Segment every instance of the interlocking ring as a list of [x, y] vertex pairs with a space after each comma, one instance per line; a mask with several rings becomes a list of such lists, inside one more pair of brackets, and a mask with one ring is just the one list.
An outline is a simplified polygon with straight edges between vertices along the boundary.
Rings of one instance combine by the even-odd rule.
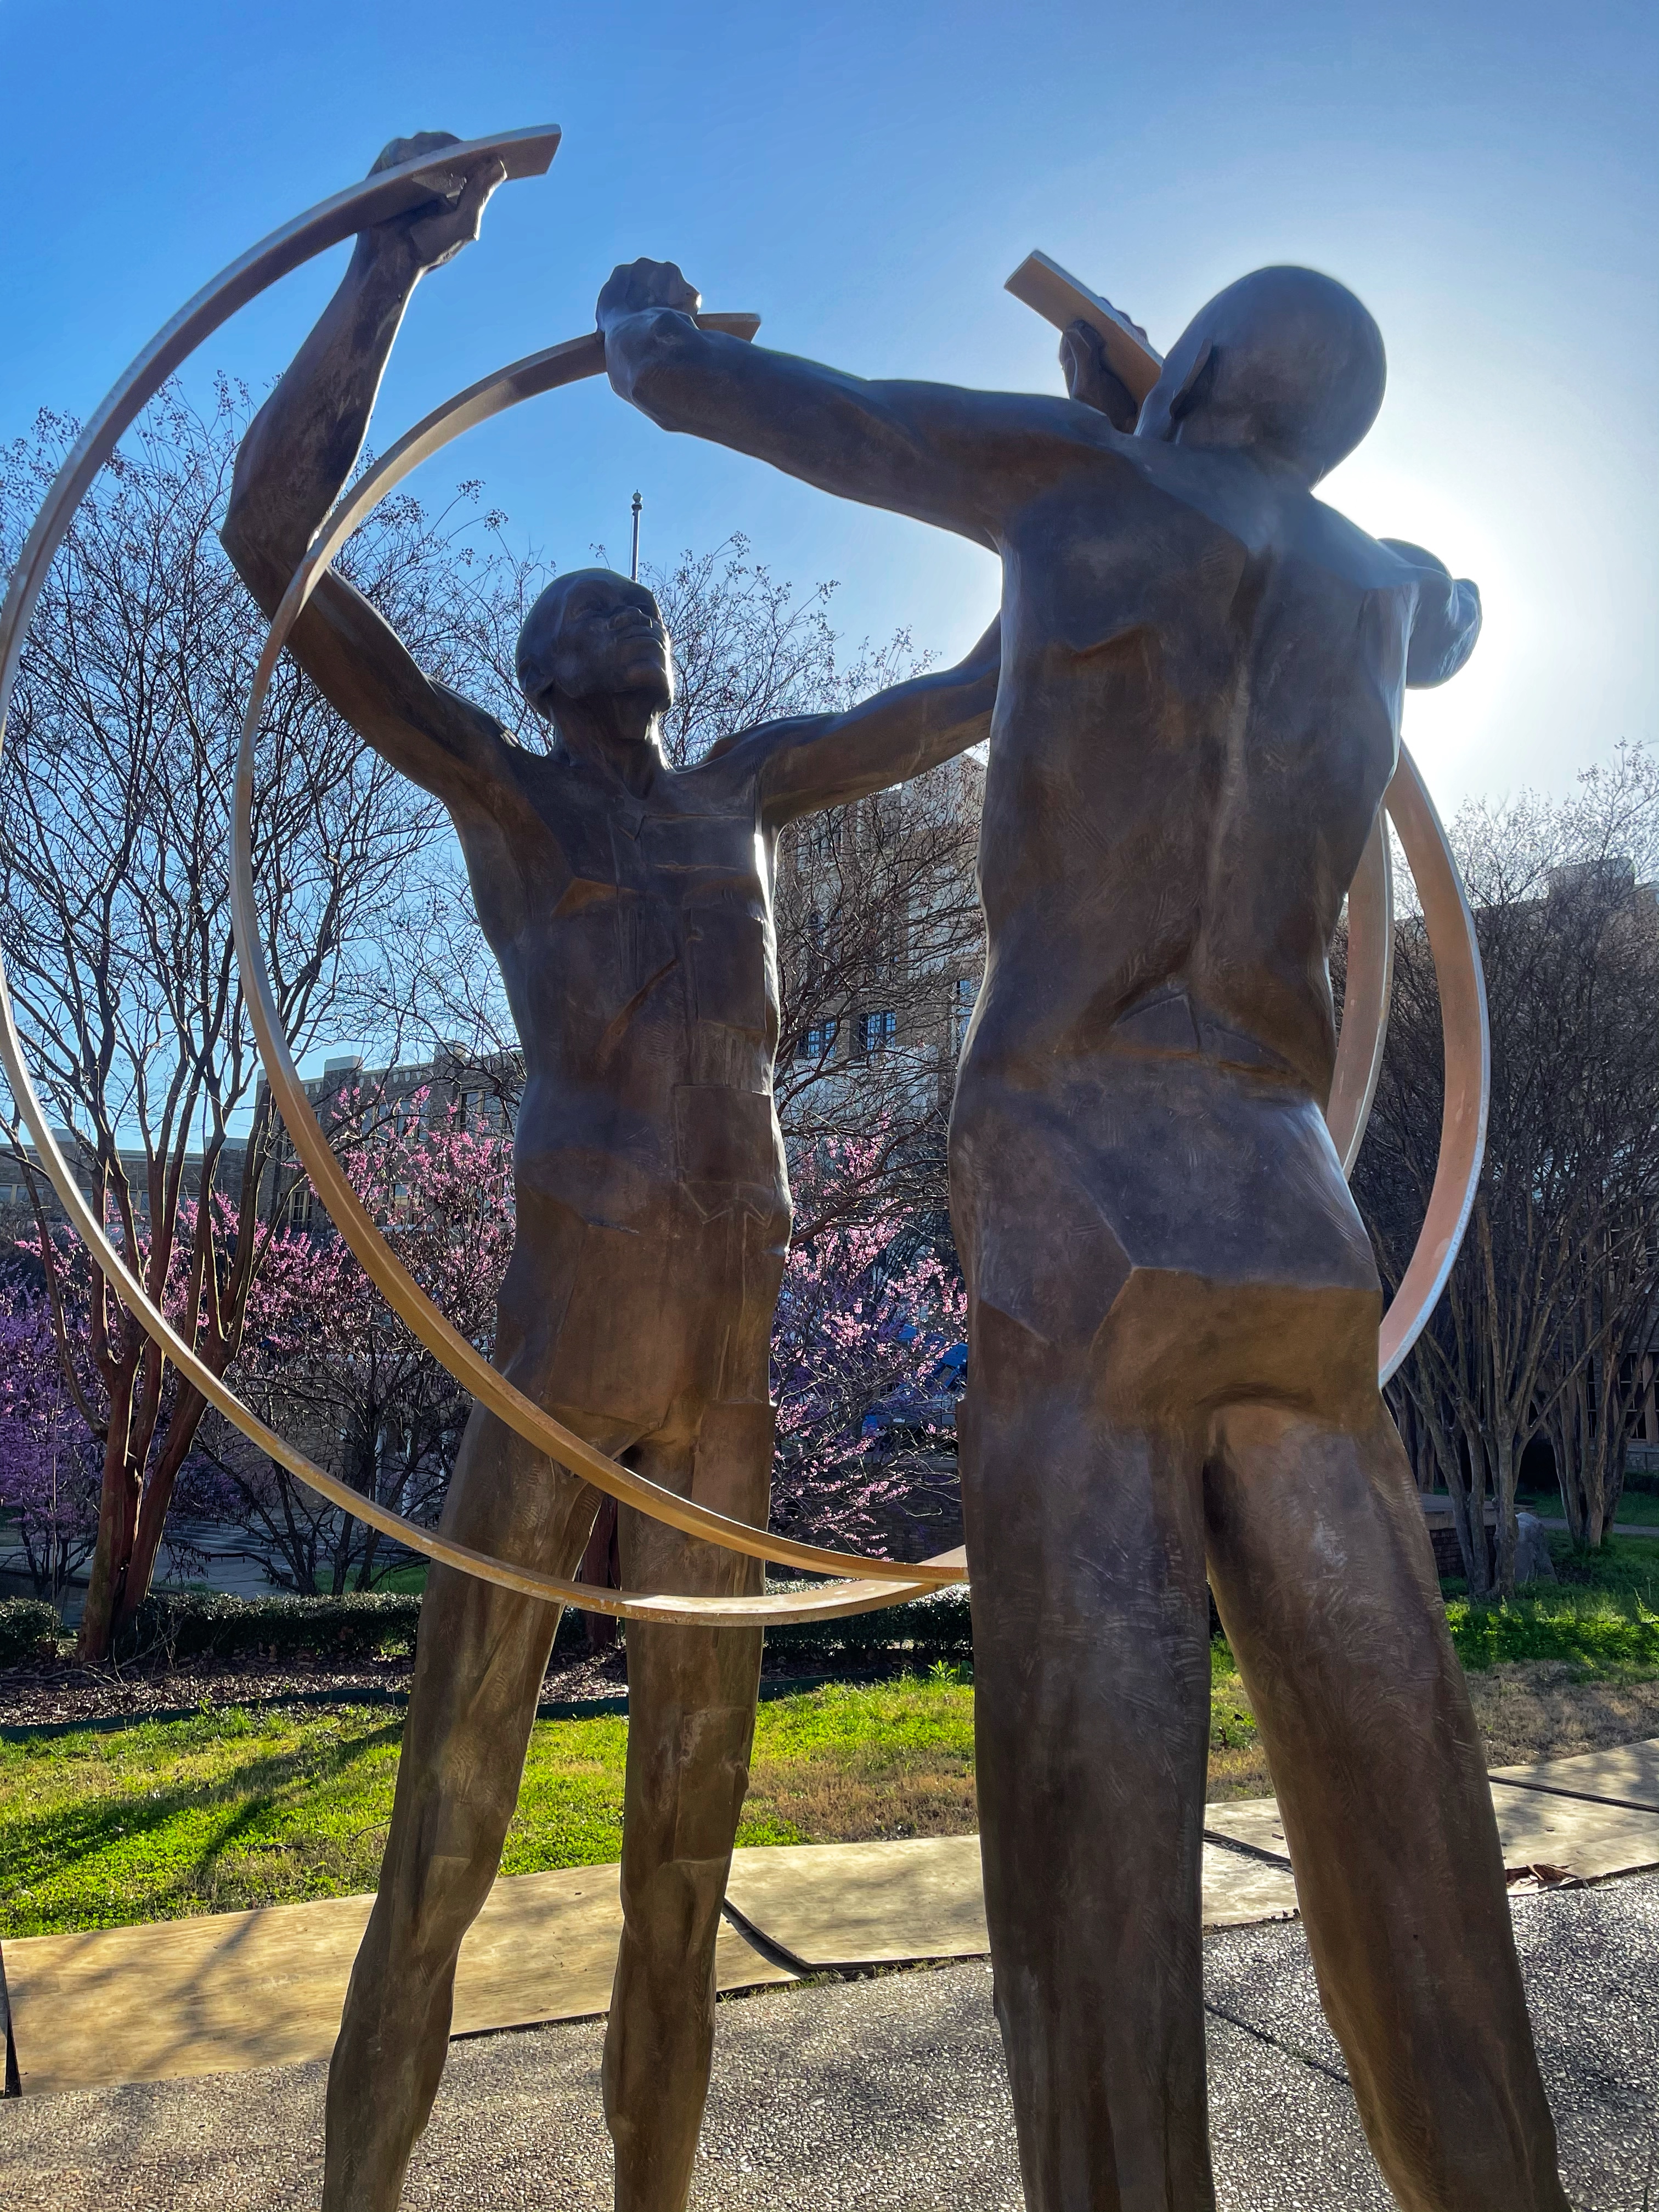
[[[623, 1503], [730, 1550], [813, 1571], [860, 1575], [811, 1594], [720, 1600], [612, 1590], [532, 1571], [450, 1540], [364, 1498], [289, 1445], [202, 1362], [153, 1304], [87, 1205], [48, 1123], [23, 1059], [3, 967], [0, 962], [0, 1056], [40, 1159], [72, 1223], [127, 1307], [201, 1395], [278, 1464], [332, 1504], [434, 1559], [537, 1599], [629, 1618], [716, 1627], [830, 1619], [898, 1603], [967, 1577], [961, 1550], [911, 1565], [801, 1544], [700, 1507], [623, 1467], [553, 1419], [507, 1381], [443, 1316], [392, 1254], [341, 1170], [306, 1097], [283, 1036], [259, 940], [251, 860], [253, 738], [273, 668], [295, 619], [347, 538], [411, 470], [471, 427], [534, 395], [603, 371], [603, 342], [592, 332], [514, 363], [452, 398], [416, 426], [336, 507], [289, 586], [262, 654], [239, 751], [233, 850], [233, 927], [242, 979], [273, 1097], [331, 1218], [394, 1310], [475, 1396], [529, 1441]], [[13, 574], [0, 620], [0, 736], [30, 616], [54, 555], [88, 489], [127, 427], [176, 368], [231, 314], [284, 275], [353, 233], [425, 202], [483, 159], [500, 158], [510, 176], [544, 173], [558, 146], [556, 129], [507, 133], [419, 157], [349, 188], [271, 235], [210, 283], [151, 342], [97, 410], [49, 491]], [[1471, 1208], [1484, 1140], [1489, 1051], [1484, 992], [1471, 914], [1433, 806], [1405, 751], [1387, 801], [1417, 881], [1441, 984], [1448, 1071], [1441, 1157], [1423, 1234], [1382, 1329], [1381, 1373], [1386, 1381], [1419, 1333], [1443, 1286]], [[1362, 1139], [1380, 1064], [1391, 968], [1392, 909], [1388, 855], [1378, 819], [1351, 896], [1350, 986], [1328, 1117], [1346, 1173]], [[752, 337], [756, 318], [708, 315], [703, 324]]]

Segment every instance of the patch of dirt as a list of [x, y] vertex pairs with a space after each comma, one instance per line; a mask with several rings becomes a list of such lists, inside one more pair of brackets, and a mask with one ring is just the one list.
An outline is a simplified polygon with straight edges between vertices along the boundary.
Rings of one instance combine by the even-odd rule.
[[1659, 1736], [1659, 1680], [1586, 1680], [1573, 1666], [1559, 1661], [1506, 1663], [1470, 1674], [1468, 1680], [1476, 1716], [1486, 1741], [1490, 1768], [1574, 1754]]
[[281, 1662], [241, 1656], [228, 1661], [196, 1660], [169, 1669], [62, 1666], [0, 1671], [0, 1724], [9, 1727], [123, 1718], [240, 1704], [323, 1691], [336, 1692], [345, 1701], [353, 1692], [406, 1689], [412, 1662], [403, 1658], [318, 1662], [296, 1658]]
[[[172, 1669], [139, 1665], [94, 1668], [59, 1663], [0, 1670], [0, 1728], [83, 1723], [305, 1697], [307, 1704], [349, 1703], [363, 1693], [407, 1695], [414, 1668], [409, 1656], [344, 1661], [297, 1657], [275, 1660], [249, 1653], [226, 1661], [190, 1660]], [[556, 1652], [542, 1686], [541, 1702], [560, 1704], [615, 1698], [627, 1692], [624, 1649], [617, 1644], [592, 1655], [580, 1649]], [[820, 1679], [790, 1653], [768, 1654], [762, 1670], [767, 1679]], [[912, 1670], [906, 1656], [896, 1654], [891, 1667], [869, 1668], [841, 1679], [868, 1680]]]
[[906, 1752], [901, 1766], [842, 1765], [830, 1759], [755, 1762], [744, 1817], [770, 1816], [789, 1822], [805, 1840], [815, 1843], [881, 1840], [972, 1833], [979, 1825], [972, 1767], [957, 1753], [913, 1750]]

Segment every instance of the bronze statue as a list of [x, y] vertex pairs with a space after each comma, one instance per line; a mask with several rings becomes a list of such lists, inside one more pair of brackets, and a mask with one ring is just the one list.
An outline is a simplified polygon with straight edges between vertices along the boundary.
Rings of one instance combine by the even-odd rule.
[[1448, 1634], [1409, 1465], [1377, 1389], [1378, 1274], [1322, 1120], [1334, 1054], [1328, 948], [1396, 753], [1402, 689], [1455, 673], [1479, 629], [1479, 594], [1416, 548], [1373, 540], [1312, 496], [1312, 486], [1364, 436], [1384, 391], [1384, 349], [1372, 318], [1340, 284], [1299, 268], [1259, 270], [1201, 310], [1138, 410], [1086, 329], [1066, 333], [1067, 399], [862, 380], [697, 330], [695, 294], [673, 265], [641, 261], [613, 275], [598, 304], [613, 386], [663, 427], [715, 439], [832, 492], [950, 528], [997, 550], [1004, 567], [1003, 671], [994, 721], [981, 860], [989, 957], [959, 1076], [951, 1139], [953, 1217], [970, 1291], [970, 1368], [961, 1451], [975, 1617], [978, 1779], [997, 1999], [1014, 2094], [1028, 2212], [1194, 2212], [1211, 2204], [1200, 1951], [1200, 1869], [1208, 1716], [1206, 1568], [1267, 1745], [1321, 1987], [1376, 2154], [1399, 2202], [1416, 2212], [1564, 2212], [1553, 2127], [1531, 2045], [1479, 1735]]
[[[898, 686], [846, 713], [781, 720], [728, 737], [690, 770], [671, 769], [658, 731], [673, 689], [672, 648], [651, 592], [618, 574], [587, 569], [561, 576], [534, 605], [518, 645], [520, 685], [553, 733], [547, 750], [521, 744], [491, 714], [424, 676], [378, 612], [338, 577], [327, 577], [290, 641], [301, 664], [365, 740], [448, 806], [519, 1029], [527, 1072], [516, 1134], [517, 1244], [500, 1302], [495, 1358], [513, 1380], [572, 1428], [663, 1484], [747, 1522], [765, 1524], [772, 1446], [769, 1339], [790, 1224], [789, 1193], [771, 1085], [778, 1012], [770, 886], [776, 836], [790, 820], [915, 775], [985, 736], [995, 688], [996, 629], [963, 666]], [[443, 2068], [457, 1949], [494, 1881], [557, 1619], [551, 1607], [440, 1565], [429, 1576], [387, 1852], [330, 2072], [325, 2206], [337, 2212], [392, 2207]], [[625, 1925], [605, 2054], [605, 2091], [621, 2212], [680, 2212], [689, 2188], [711, 2055], [715, 1936], [752, 1740], [762, 1632], [632, 1624], [627, 1644], [630, 1709], [622, 1880]], [[222, 537], [237, 568], [269, 615], [356, 459], [390, 349], [415, 283], [473, 238], [501, 165], [475, 173], [456, 205], [414, 211], [363, 232], [342, 286], [244, 440]], [[526, 1565], [568, 1575], [585, 1547], [599, 1494], [477, 1408], [465, 1433], [443, 1518], [446, 1534]], [[622, 1510], [623, 1579], [641, 1588], [736, 1595], [759, 1589], [760, 1565]], [[388, 147], [377, 170], [456, 142], [436, 134]]]

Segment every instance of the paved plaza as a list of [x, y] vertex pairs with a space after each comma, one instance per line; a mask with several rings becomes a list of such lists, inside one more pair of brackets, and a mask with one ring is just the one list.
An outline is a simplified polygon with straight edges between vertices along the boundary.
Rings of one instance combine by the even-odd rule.
[[[722, 2002], [695, 2212], [1017, 2212], [1020, 2204], [1010, 2112], [985, 1962], [777, 1987]], [[0, 2212], [307, 2212], [319, 2192], [323, 2063], [0, 2103]], [[1659, 1875], [1516, 1897], [1516, 1924], [1571, 2195], [1580, 2212], [1643, 2212], [1659, 2198]], [[1361, 2137], [1339, 2054], [1321, 2016], [1299, 1922], [1222, 1929], [1206, 1939], [1212, 2112], [1219, 2203], [1230, 2212], [1317, 2212], [1389, 2205]], [[508, 2212], [508, 2207], [610, 2212], [609, 2163], [599, 2093], [602, 2023], [592, 2020], [456, 2043], [430, 2130], [416, 2154], [405, 2199], [410, 2212]]]

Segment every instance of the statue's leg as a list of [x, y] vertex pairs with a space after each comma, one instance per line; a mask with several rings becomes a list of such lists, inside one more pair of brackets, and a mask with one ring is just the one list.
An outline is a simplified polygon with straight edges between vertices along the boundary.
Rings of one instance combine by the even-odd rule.
[[1201, 1502], [1202, 1431], [1165, 1414], [1134, 1419], [1103, 1386], [1097, 1346], [1060, 1351], [983, 1303], [975, 1313], [968, 1399], [961, 1422], [963, 1492], [973, 1599], [977, 1778], [995, 1998], [1012, 2089], [1027, 2212], [1201, 2212], [1214, 2203], [1208, 2149], [1200, 1945], [1202, 1810], [1208, 1735], [1209, 1662]]
[[[557, 1624], [558, 1611], [471, 1577], [434, 1565], [421, 1612], [415, 1673], [398, 1770], [392, 1820], [375, 1904], [354, 1968], [329, 2075], [324, 2212], [392, 2212], [411, 2148], [427, 2121], [446, 2057], [455, 1961], [463, 1936], [489, 1893], [517, 1796], [534, 1711]], [[455, 1539], [550, 1573], [572, 1574], [593, 1520], [599, 1495], [479, 1408], [474, 1410], [461, 1447], [441, 1525]], [[617, 1424], [564, 1416], [604, 1449], [617, 1451], [629, 1438]]]
[[[615, 2147], [617, 2212], [681, 2212], [687, 2197], [708, 2081], [714, 2028], [715, 1945], [734, 1837], [747, 1785], [763, 1641], [760, 1630], [710, 1630], [631, 1622], [627, 1628], [629, 1719], [622, 1878], [624, 1928], [604, 2054], [605, 2107]], [[764, 1401], [706, 1407], [693, 1437], [642, 1444], [633, 1457], [643, 1473], [731, 1516], [763, 1526], [767, 1515], [774, 1421]], [[631, 1587], [719, 1595], [757, 1595], [762, 1586], [761, 1562], [706, 1544], [624, 1509], [618, 1520], [623, 1579]]]
[[[1211, 1572], [1219, 1610], [1255, 1708], [1274, 1778], [1325, 2009], [1346, 2054], [1366, 2132], [1390, 2187], [1405, 2212], [1565, 2212], [1552, 2120], [1539, 2077], [1515, 1950], [1502, 1860], [1478, 1729], [1445, 1624], [1429, 1540], [1406, 1454], [1370, 1376], [1324, 1420], [1267, 1402], [1237, 1406], [1219, 1415], [1206, 1484]], [[1309, 1344], [1310, 1368], [1343, 1364]]]

